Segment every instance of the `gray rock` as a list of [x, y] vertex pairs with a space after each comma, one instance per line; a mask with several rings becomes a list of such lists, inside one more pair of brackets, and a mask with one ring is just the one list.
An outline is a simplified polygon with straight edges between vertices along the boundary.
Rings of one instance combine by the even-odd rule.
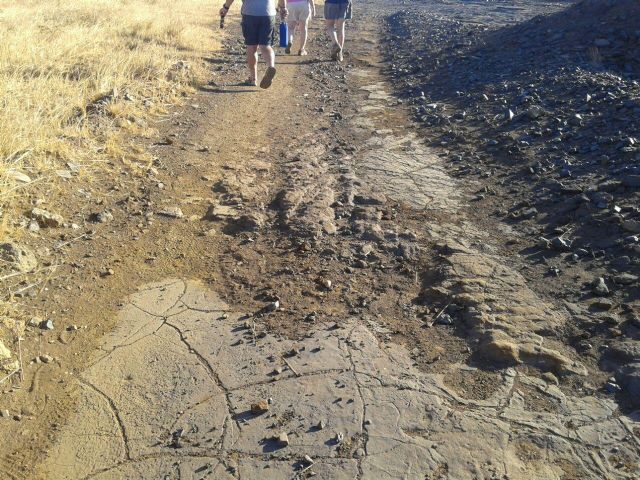
[[605, 296], [609, 294], [610, 293], [609, 289], [606, 284], [604, 278], [600, 277], [593, 282], [593, 293], [599, 296]]
[[608, 381], [604, 386], [604, 391], [610, 394], [614, 394], [620, 392], [622, 389], [618, 384], [612, 381]]
[[562, 251], [571, 251], [571, 242], [561, 237], [557, 237], [551, 240], [551, 245], [555, 250]]
[[31, 218], [37, 221], [40, 227], [47, 228], [52, 228], [61, 227], [64, 223], [64, 219], [61, 215], [53, 213], [43, 209], [39, 208], [33, 208], [30, 213]]
[[623, 389], [629, 396], [634, 406], [640, 406], [640, 362], [635, 362], [624, 366], [619, 369], [616, 374], [616, 380]]
[[617, 275], [614, 277], [614, 281], [616, 284], [625, 285], [630, 285], [637, 282], [638, 281], [638, 277], [634, 275], [627, 273], [624, 273]]
[[0, 244], [0, 259], [5, 262], [8, 262], [14, 270], [21, 272], [27, 272], [35, 270], [39, 264], [34, 253], [28, 248], [12, 242], [8, 242], [6, 243]]
[[354, 196], [354, 202], [361, 205], [384, 205], [387, 201], [386, 196], [380, 193], [371, 193], [369, 194], [358, 194]]
[[453, 325], [454, 322], [452, 317], [448, 314], [447, 313], [443, 313], [437, 318], [436, 323], [442, 325]]
[[277, 438], [277, 442], [280, 447], [285, 447], [289, 446], [290, 443], [288, 435], [286, 432], [281, 432]]
[[54, 325], [52, 320], [45, 320], [40, 323], [40, 328], [44, 330], [52, 330], [54, 329]]
[[181, 209], [177, 206], [170, 206], [165, 208], [158, 212], [158, 214], [164, 216], [172, 218], [176, 218], [179, 219], [184, 217], [184, 215]]
[[640, 362], [640, 342], [628, 340], [613, 344], [609, 348], [606, 353], [608, 357], [612, 357], [620, 360], [624, 362]]
[[629, 219], [630, 220], [625, 220], [622, 224], [622, 228], [626, 231], [633, 233], [640, 233], [640, 221]]
[[45, 354], [39, 356], [39, 360], [43, 363], [48, 364], [54, 361], [53, 357], [47, 354]]
[[108, 211], [103, 211], [105, 212], [100, 212], [92, 216], [92, 220], [98, 223], [106, 223], [112, 221], [114, 218], [112, 213]]

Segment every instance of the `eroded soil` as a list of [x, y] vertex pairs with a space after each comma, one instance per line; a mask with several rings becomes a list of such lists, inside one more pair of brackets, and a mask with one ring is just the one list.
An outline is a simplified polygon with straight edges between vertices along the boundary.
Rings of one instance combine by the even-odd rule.
[[[607, 378], [596, 362], [582, 357], [561, 335], [570, 315], [529, 278], [516, 254], [500, 248], [487, 224], [476, 220], [471, 202], [478, 188], [472, 180], [451, 176], [443, 152], [424, 144], [407, 107], [395, 97], [378, 48], [384, 19], [403, 5], [364, 3], [350, 26], [350, 45], [343, 65], [326, 60], [328, 47], [315, 21], [309, 57], [279, 56], [277, 82], [266, 93], [235, 85], [244, 76], [242, 50], [233, 24], [225, 52], [210, 59], [213, 80], [194, 100], [162, 127], [160, 138], [144, 145], [157, 155], [156, 173], [111, 203], [115, 220], [67, 248], [70, 268], [50, 280], [38, 299], [57, 320], [54, 331], [31, 329], [23, 346], [26, 360], [47, 353], [54, 361], [27, 365], [24, 382], [5, 389], [0, 406], [14, 418], [0, 420], [6, 443], [0, 471], [9, 478], [306, 478], [315, 474], [320, 478], [632, 478], [638, 474], [638, 425], [633, 414], [620, 412], [616, 398], [597, 389]], [[468, 19], [505, 13], [504, 22], [523, 20], [548, 4], [518, 4], [518, 8], [473, 4]], [[264, 401], [269, 408], [261, 412], [251, 406]], [[183, 217], [166, 216], [178, 206]]]

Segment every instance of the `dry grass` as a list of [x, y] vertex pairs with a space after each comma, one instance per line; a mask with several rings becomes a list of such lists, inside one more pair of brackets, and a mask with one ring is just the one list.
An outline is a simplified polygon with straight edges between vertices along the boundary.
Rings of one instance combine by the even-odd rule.
[[[47, 191], [47, 183], [55, 183], [54, 171], [69, 162], [84, 165], [126, 155], [123, 132], [145, 133], [148, 116], [160, 113], [197, 80], [201, 63], [195, 60], [200, 53], [212, 50], [215, 35], [210, 27], [215, 20], [211, 2], [200, 0], [0, 0], [0, 204], [4, 231], [15, 231], [17, 217], [16, 206], [23, 203], [33, 190]], [[19, 173], [28, 175], [32, 183]]]
[[[201, 0], [0, 0], [0, 242], [25, 235], [25, 212], [36, 200], [60, 207], [71, 200], [77, 181], [63, 181], [56, 173], [64, 169], [79, 171], [84, 186], [93, 184], [113, 165], [133, 173], [151, 159], [134, 141], [135, 136], [152, 134], [148, 120], [165, 112], [168, 106], [177, 103], [203, 78], [204, 66], [201, 56], [216, 47], [217, 30], [210, 28], [216, 20], [212, 2]], [[15, 362], [15, 343], [17, 336], [7, 321], [24, 325], [25, 313], [11, 302], [13, 289], [0, 280], [0, 342], [14, 351], [12, 358], [0, 360], [0, 372], [6, 370], [7, 362]]]

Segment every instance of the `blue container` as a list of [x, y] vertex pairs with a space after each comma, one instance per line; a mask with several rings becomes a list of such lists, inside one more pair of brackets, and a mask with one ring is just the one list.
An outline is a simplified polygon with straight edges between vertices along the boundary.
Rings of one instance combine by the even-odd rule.
[[281, 19], [279, 30], [279, 46], [283, 48], [287, 47], [289, 38], [288, 29], [288, 25], [286, 21], [282, 20]]

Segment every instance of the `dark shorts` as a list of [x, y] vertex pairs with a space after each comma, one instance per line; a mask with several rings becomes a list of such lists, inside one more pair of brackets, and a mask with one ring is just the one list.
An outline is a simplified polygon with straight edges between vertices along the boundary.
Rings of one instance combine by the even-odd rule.
[[347, 19], [351, 17], [348, 15], [349, 5], [347, 2], [342, 3], [324, 3], [324, 15], [325, 19], [330, 20], [336, 20]]
[[241, 22], [243, 37], [244, 35], [245, 45], [273, 45], [275, 34], [275, 16], [260, 16], [242, 15], [242, 22]]

